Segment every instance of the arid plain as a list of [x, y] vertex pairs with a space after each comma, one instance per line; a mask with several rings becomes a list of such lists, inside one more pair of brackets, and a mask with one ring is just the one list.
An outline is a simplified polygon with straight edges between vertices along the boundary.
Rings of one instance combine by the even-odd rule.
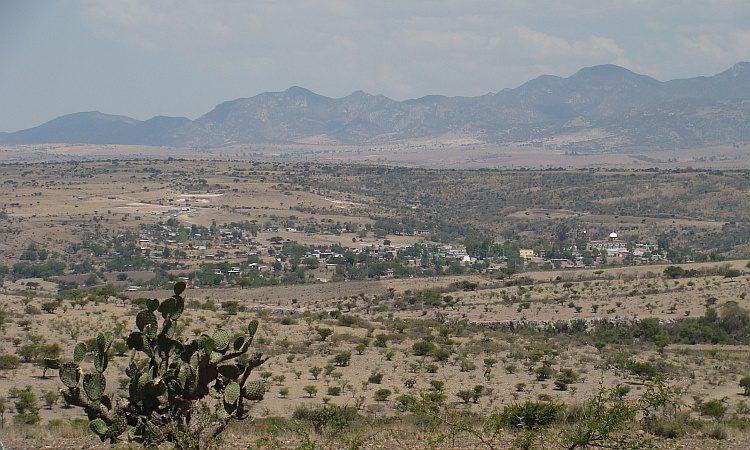
[[[253, 376], [267, 381], [268, 393], [251, 411], [254, 418], [289, 417], [301, 406], [348, 405], [370, 420], [406, 416], [402, 395], [441, 391], [450, 410], [488, 413], [525, 400], [580, 405], [606, 387], [628, 386], [627, 396], [637, 398], [646, 391], [647, 379], [626, 367], [624, 360], [650, 365], [679, 391], [681, 410], [708, 425], [696, 425], [675, 441], [655, 435], [655, 444], [670, 447], [746, 448], [747, 438], [741, 428], [723, 424], [731, 417], [743, 418], [749, 413], [739, 381], [750, 373], [750, 348], [745, 345], [714, 345], [664, 342], [660, 347], [651, 336], [635, 335], [620, 340], [574, 331], [548, 332], [547, 327], [577, 324], [591, 331], [603, 320], [626, 328], [650, 317], [662, 326], [704, 316], [710, 307], [722, 314], [733, 306], [750, 309], [746, 296], [750, 283], [746, 259], [678, 264], [694, 274], [675, 278], [664, 274], [670, 263], [632, 266], [608, 265], [583, 269], [472, 273], [453, 275], [334, 281], [337, 268], [324, 264], [308, 270], [305, 282], [243, 288], [226, 282], [210, 288], [189, 282], [186, 298], [196, 303], [179, 319], [182, 335], [190, 338], [219, 327], [233, 335], [255, 317], [262, 321], [256, 344], [271, 359]], [[0, 265], [30, 264], [23, 251], [45, 249], [45, 261], [64, 261], [66, 273], [45, 279], [6, 275], [0, 295], [5, 320], [0, 331], [0, 354], [15, 355], [26, 343], [59, 344], [66, 360], [77, 342], [91, 339], [101, 330], [113, 331], [122, 339], [135, 326], [136, 298], [167, 298], [170, 290], [147, 287], [154, 270], [103, 270], [103, 257], [89, 244], [122, 236], [151, 237], [149, 229], [172, 218], [185, 226], [213, 227], [234, 222], [260, 224], [252, 240], [266, 249], [257, 258], [270, 265], [277, 258], [267, 252], [285, 242], [324, 247], [341, 246], [361, 251], [385, 246], [431, 245], [430, 235], [402, 234], [379, 235], [367, 231], [386, 207], [363, 191], [337, 191], [306, 183], [298, 168], [278, 162], [136, 160], [1, 165], [3, 222], [0, 238]], [[39, 411], [43, 423], [31, 429], [12, 424], [12, 413], [6, 411], [3, 438], [7, 448], [68, 448], [78, 441], [83, 449], [95, 441], [65, 427], [69, 419], [85, 417], [79, 408], [65, 408], [60, 399]], [[408, 421], [355, 429], [364, 447], [382, 445], [416, 448], [482, 445], [467, 435], [452, 443], [430, 441], [431, 433]], [[12, 391], [31, 385], [42, 407], [44, 394], [62, 387], [53, 370], [45, 374], [37, 360], [0, 372], [0, 396], [7, 407], [13, 406]], [[728, 221], [698, 215], [680, 218], [630, 215], [621, 215], [595, 215], [602, 229], [613, 226], [655, 229], [698, 227], [700, 233], [718, 232]], [[171, 263], [166, 272], [178, 277], [219, 261], [237, 267], [249, 258], [245, 249], [227, 249], [178, 247], [176, 242], [162, 245], [184, 250], [184, 258], [158, 258], [156, 264]], [[42, 308], [59, 295], [59, 283], [76, 282], [83, 297], [110, 284], [118, 294], [78, 304], [65, 299], [50, 313]], [[267, 427], [241, 425], [227, 431], [224, 447], [255, 445], [269, 436]], [[304, 232], [304, 224], [355, 223], [360, 233]], [[107, 380], [108, 391], [118, 392], [128, 356], [115, 356]], [[318, 445], [349, 449], [353, 437], [320, 436]], [[274, 445], [300, 446], [304, 438], [287, 429]], [[707, 414], [699, 406], [715, 400], [727, 409], [718, 419]], [[481, 394], [469, 402], [457, 394], [481, 384]], [[591, 211], [572, 211], [547, 220], [580, 219]], [[414, 346], [426, 341], [448, 354], [424, 353]], [[576, 374], [564, 388], [554, 382], [559, 373]], [[723, 440], [707, 436], [713, 426], [724, 426]], [[517, 437], [509, 431], [497, 439], [511, 446]], [[529, 210], [518, 208], [519, 219], [534, 222]], [[70, 268], [90, 260], [91, 270], [76, 272]], [[438, 297], [440, 303], [425, 304], [425, 292]], [[550, 366], [553, 376], [541, 377], [538, 367]], [[545, 436], [549, 445], [557, 445], [552, 430]], [[349, 353], [346, 365], [334, 358]], [[375, 393], [390, 390], [385, 399]], [[278, 225], [291, 220], [298, 226]]]

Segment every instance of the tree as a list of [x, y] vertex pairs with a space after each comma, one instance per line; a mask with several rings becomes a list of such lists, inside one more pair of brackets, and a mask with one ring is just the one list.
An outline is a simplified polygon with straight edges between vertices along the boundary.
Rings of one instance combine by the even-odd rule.
[[[183, 340], [175, 335], [178, 322], [186, 302], [181, 295], [185, 288], [183, 281], [174, 284], [174, 295], [166, 300], [147, 299], [143, 310], [136, 315], [135, 322], [138, 330], [130, 333], [127, 343], [133, 354], [125, 372], [128, 378], [128, 396], [114, 399], [105, 393], [106, 379], [104, 373], [108, 366], [109, 354], [115, 333], [108, 331], [99, 333], [89, 349], [86, 343], [80, 342], [75, 346], [72, 361], [62, 362], [57, 359], [45, 359], [47, 367], [58, 370], [60, 379], [67, 389], [60, 390], [67, 403], [84, 408], [89, 420], [89, 428], [104, 441], [108, 439], [114, 444], [125, 432], [148, 448], [155, 448], [164, 442], [169, 442], [179, 449], [207, 449], [232, 419], [244, 419], [248, 417], [247, 401], [262, 400], [266, 389], [261, 382], [247, 382], [251, 372], [268, 360], [260, 353], [248, 353], [258, 327], [258, 320], [252, 320], [247, 327], [248, 336], [238, 336], [233, 342], [225, 330], [218, 329], [211, 336], [204, 334], [194, 340]], [[84, 373], [79, 365], [90, 350], [93, 354], [93, 371]], [[218, 399], [211, 411], [204, 399], [209, 394]], [[156, 315], [157, 311], [162, 316], [161, 323]]]
[[413, 344], [412, 349], [415, 356], [425, 356], [430, 354], [434, 352], [436, 348], [435, 344], [428, 341], [423, 340]]
[[725, 278], [730, 278], [733, 282], [733, 279], [739, 276], [740, 276], [741, 272], [737, 269], [726, 269], [723, 274]]
[[739, 386], [744, 388], [744, 392], [743, 395], [748, 396], [750, 396], [750, 376], [744, 376], [739, 382]]
[[351, 356], [351, 352], [342, 352], [334, 357], [333, 360], [336, 365], [341, 366], [348, 366], [350, 362]]
[[325, 341], [332, 333], [333, 335], [333, 330], [329, 328], [325, 328], [315, 327], [315, 329], [318, 333], [320, 337], [321, 341]]
[[466, 236], [463, 241], [466, 248], [466, 252], [471, 256], [482, 259], [486, 257], [489, 250], [492, 245], [492, 238], [484, 235], [477, 231], [471, 231]]
[[313, 367], [309, 369], [310, 374], [314, 377], [315, 381], [316, 379], [317, 381], [318, 377], [322, 371], [322, 368], [318, 366], [313, 366]]
[[318, 390], [316, 386], [312, 385], [307, 385], [303, 387], [303, 391], [305, 391], [309, 396], [311, 398], [315, 395], [316, 395]]
[[45, 401], [49, 410], [51, 410], [53, 405], [57, 402], [59, 398], [59, 394], [57, 392], [53, 391], [44, 391], [43, 389], [42, 394], [43, 392], [43, 398]]
[[671, 265], [664, 269], [664, 274], [671, 278], [675, 278], [682, 277], [686, 274], [685, 273], [684, 269], [679, 266], [675, 266]]
[[655, 336], [654, 336], [653, 340], [655, 345], [657, 346], [657, 350], [659, 354], [663, 354], [665, 349], [671, 342], [670, 338], [666, 335], [659, 334]]
[[468, 404], [472, 398], [473, 394], [474, 393], [470, 390], [459, 390], [455, 395], [464, 401], [464, 403]]
[[41, 408], [37, 404], [37, 397], [32, 390], [32, 386], [29, 385], [24, 389], [17, 392], [18, 395], [18, 399], [15, 403], [16, 414], [15, 419], [17, 422], [30, 425], [39, 423], [40, 419], [38, 412]]
[[378, 402], [382, 402], [387, 400], [388, 398], [392, 393], [389, 389], [380, 389], [374, 392], [374, 400]]

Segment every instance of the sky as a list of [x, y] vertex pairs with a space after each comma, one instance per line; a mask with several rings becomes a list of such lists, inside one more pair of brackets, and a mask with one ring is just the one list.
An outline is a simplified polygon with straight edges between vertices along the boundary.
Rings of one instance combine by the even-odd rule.
[[750, 61], [750, 2], [744, 0], [221, 0], [0, 0], [0, 132], [11, 132], [33, 127], [65, 114], [93, 110], [145, 120], [158, 115], [198, 118], [222, 102], [300, 86], [327, 97], [340, 98], [359, 90], [397, 100], [418, 98], [425, 95], [474, 96], [516, 87], [541, 75], [570, 76], [582, 68], [602, 64], [615, 64], [660, 80], [714, 75], [742, 61]]

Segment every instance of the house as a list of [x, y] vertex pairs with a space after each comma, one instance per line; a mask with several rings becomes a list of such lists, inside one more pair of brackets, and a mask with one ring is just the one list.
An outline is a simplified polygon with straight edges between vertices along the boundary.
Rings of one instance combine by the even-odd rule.
[[588, 241], [587, 246], [588, 250], [596, 249], [600, 250], [605, 250], [609, 254], [628, 253], [627, 242], [619, 238], [617, 233], [613, 231], [613, 232], [609, 234], [608, 239], [604, 240], [594, 240]]
[[532, 259], [534, 257], [534, 253], [533, 249], [519, 249], [519, 257], [528, 260]]

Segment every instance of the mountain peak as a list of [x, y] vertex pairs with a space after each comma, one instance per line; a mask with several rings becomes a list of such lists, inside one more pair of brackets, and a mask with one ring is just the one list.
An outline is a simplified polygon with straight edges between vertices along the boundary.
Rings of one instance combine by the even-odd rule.
[[569, 78], [571, 79], [584, 78], [590, 78], [594, 77], [597, 78], [622, 77], [640, 77], [649, 78], [643, 75], [639, 75], [623, 67], [611, 64], [604, 64], [581, 69]]
[[293, 86], [289, 88], [283, 93], [290, 95], [318, 95], [313, 93], [313, 92], [299, 86]]
[[[443, 135], [458, 130], [470, 130], [485, 136], [488, 142], [522, 142], [550, 139], [550, 143], [558, 133], [574, 131], [607, 130], [607, 138], [564, 145], [579, 148], [601, 149], [650, 148], [693, 148], [747, 141], [747, 121], [750, 116], [750, 63], [741, 62], [718, 75], [662, 82], [611, 63], [584, 68], [567, 78], [545, 75], [530, 81], [517, 88], [478, 97], [449, 97], [429, 95], [413, 100], [394, 101], [382, 96], [356, 91], [344, 98], [332, 99], [296, 85], [280, 92], [266, 92], [253, 97], [224, 102], [198, 119], [155, 117], [144, 122], [121, 116], [112, 116], [95, 111], [62, 116], [34, 129], [0, 135], [0, 143], [75, 142], [101, 144], [120, 143], [125, 144], [218, 147], [233, 143], [304, 142], [311, 136], [325, 136], [338, 143], [360, 145]], [[675, 121], [671, 113], [687, 119]]]
[[734, 78], [745, 77], [750, 74], [750, 62], [739, 62], [731, 68], [725, 72], [729, 78]]

